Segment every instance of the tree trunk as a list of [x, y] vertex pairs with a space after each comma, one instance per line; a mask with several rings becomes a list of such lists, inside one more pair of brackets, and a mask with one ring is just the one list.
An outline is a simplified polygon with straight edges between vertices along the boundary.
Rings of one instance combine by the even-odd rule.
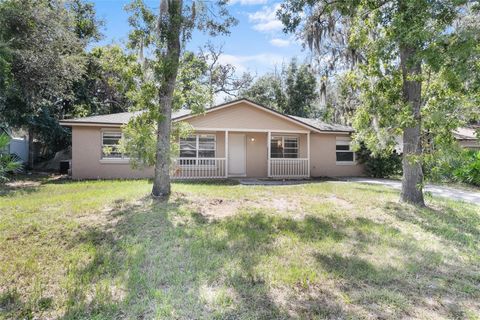
[[34, 158], [35, 154], [34, 145], [34, 130], [31, 128], [29, 128], [28, 131], [28, 168], [31, 170], [33, 170], [34, 166]]
[[160, 76], [161, 81], [159, 91], [159, 112], [162, 116], [157, 121], [157, 133], [156, 156], [154, 181], [152, 191], [152, 196], [164, 199], [168, 197], [171, 193], [170, 178], [170, 148], [171, 126], [171, 120], [173, 96], [178, 70], [181, 46], [180, 42], [180, 38], [182, 23], [182, 10], [183, 4], [181, 0], [169, 1], [167, 16], [168, 22], [166, 39], [167, 47], [165, 55], [160, 58], [163, 65], [162, 72]]
[[403, 96], [404, 102], [410, 106], [413, 118], [413, 122], [412, 126], [405, 128], [403, 132], [403, 159], [402, 161], [403, 169], [401, 201], [424, 207], [423, 188], [423, 182], [421, 136], [421, 81], [417, 78], [421, 73], [421, 61], [413, 61], [415, 54], [415, 49], [407, 47], [400, 47], [400, 60], [403, 78]]

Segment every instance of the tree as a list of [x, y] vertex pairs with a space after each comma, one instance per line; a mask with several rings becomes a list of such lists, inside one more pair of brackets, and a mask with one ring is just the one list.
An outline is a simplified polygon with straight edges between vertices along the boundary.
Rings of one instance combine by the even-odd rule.
[[195, 29], [206, 32], [211, 36], [229, 33], [229, 27], [237, 22], [229, 14], [226, 6], [228, 2], [223, 0], [213, 1], [202, 1], [160, 0], [160, 11], [157, 17], [147, 8], [141, 0], [135, 0], [129, 8], [132, 13], [132, 18], [130, 22], [134, 30], [130, 39], [142, 53], [144, 48], [151, 43], [154, 57], [150, 62], [153, 73], [153, 79], [146, 78], [139, 91], [147, 92], [149, 97], [156, 97], [157, 103], [137, 96], [143, 105], [144, 111], [142, 118], [148, 126], [152, 120], [156, 127], [156, 138], [154, 176], [152, 195], [162, 199], [168, 197], [171, 191], [170, 184], [171, 133], [172, 129], [171, 120], [172, 111], [181, 107], [188, 107], [188, 105], [175, 104], [176, 100], [188, 102], [188, 99], [176, 99], [175, 90], [178, 83], [177, 78], [179, 74], [180, 60], [185, 43], [190, 39]]
[[239, 95], [250, 99], [261, 104], [267, 105], [279, 111], [287, 114], [305, 117], [311, 116], [315, 114], [315, 110], [319, 95], [316, 78], [307, 64], [298, 64], [294, 58], [287, 66], [282, 66], [280, 72], [269, 73], [260, 77], [249, 87], [240, 91]]
[[[446, 116], [456, 125], [463, 111], [471, 110], [475, 99], [478, 107], [478, 93], [467, 89], [477, 87], [473, 80], [478, 69], [478, 24], [463, 20], [468, 15], [478, 15], [478, 9], [474, 1], [426, 0], [402, 0], [318, 1], [288, 0], [283, 4], [278, 14], [285, 26], [287, 32], [298, 32], [320, 58], [331, 54], [337, 57], [335, 64], [345, 71], [347, 62], [353, 71], [350, 76], [352, 85], [360, 90], [361, 105], [355, 116], [354, 125], [358, 131], [357, 139], [364, 141], [368, 148], [376, 149], [380, 146], [393, 143], [393, 138], [386, 139], [385, 143], [377, 143], [385, 137], [393, 137], [400, 134], [403, 138], [403, 169], [401, 201], [423, 206], [422, 133], [428, 123], [433, 131], [441, 131], [438, 119], [434, 120], [434, 115], [425, 111], [433, 109]], [[453, 102], [457, 110], [452, 114], [447, 112]]]
[[220, 63], [220, 59], [223, 53], [222, 47], [216, 48], [213, 44], [209, 43], [200, 51], [200, 56], [204, 61], [207, 67], [206, 74], [211, 96], [216, 96], [220, 94], [224, 94], [230, 97], [237, 96], [238, 92], [248, 87], [253, 80], [252, 76], [247, 72], [245, 72], [240, 76], [237, 75], [235, 66], [228, 64], [224, 64]]
[[130, 92], [136, 89], [138, 80], [142, 74], [141, 68], [136, 56], [127, 52], [118, 45], [110, 45], [102, 47], [94, 47], [90, 52], [86, 54], [86, 71], [80, 80], [75, 83], [74, 88], [74, 98], [70, 103], [70, 110], [65, 110], [73, 117], [79, 117], [98, 114], [108, 114], [128, 111], [133, 105], [129, 96]]
[[239, 96], [247, 98], [260, 104], [268, 106], [279, 111], [284, 110], [287, 98], [283, 86], [283, 81], [280, 75], [276, 73], [270, 73], [262, 76], [258, 78], [252, 83], [250, 87], [240, 91]]
[[[29, 128], [29, 165], [33, 168], [33, 146], [34, 136], [39, 134], [38, 123], [55, 125], [55, 130], [47, 130], [47, 135], [58, 131], [58, 118], [62, 116], [67, 103], [72, 97], [73, 84], [80, 78], [84, 71], [85, 59], [83, 51], [92, 33], [92, 26], [85, 28], [84, 24], [89, 15], [79, 18], [76, 11], [68, 6], [69, 2], [65, 2], [44, 0], [40, 1], [26, 0], [8, 0], [0, 3], [0, 42], [3, 48], [0, 52], [1, 56], [2, 74], [0, 83], [2, 94], [0, 109], [0, 115], [9, 125]], [[80, 4], [80, 0], [73, 3]]]

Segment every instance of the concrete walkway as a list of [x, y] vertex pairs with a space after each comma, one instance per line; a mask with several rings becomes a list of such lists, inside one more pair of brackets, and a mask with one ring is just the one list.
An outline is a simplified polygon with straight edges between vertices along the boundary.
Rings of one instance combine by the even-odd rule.
[[[454, 200], [458, 200], [480, 205], [480, 192], [471, 191], [450, 187], [437, 185], [427, 184], [424, 188], [424, 192], [430, 192], [433, 196], [437, 196], [447, 198]], [[344, 181], [348, 181], [360, 183], [374, 184], [386, 186], [401, 190], [401, 181], [396, 180], [380, 179], [370, 178], [352, 177], [343, 179]]]

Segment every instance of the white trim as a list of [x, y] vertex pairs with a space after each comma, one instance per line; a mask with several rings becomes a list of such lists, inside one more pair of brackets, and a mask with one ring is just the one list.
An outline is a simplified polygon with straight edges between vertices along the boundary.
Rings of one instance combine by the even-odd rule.
[[[100, 152], [100, 161], [103, 161], [103, 163], [120, 163], [124, 162], [128, 163], [131, 159], [129, 157], [125, 156], [123, 152], [121, 154], [121, 158], [109, 157], [108, 156], [104, 157], [103, 154], [103, 148], [107, 145], [104, 145], [103, 141], [105, 132], [106, 133], [120, 133], [120, 139], [123, 139], [123, 132], [119, 127], [117, 130], [113, 129], [102, 128], [100, 131], [100, 143], [101, 147]], [[109, 145], [107, 146], [111, 146], [113, 145]]]
[[225, 166], [225, 176], [227, 179], [229, 175], [228, 173], [229, 163], [228, 158], [228, 153], [229, 147], [228, 149], [229, 137], [229, 131], [227, 130], [225, 130], [225, 134], [224, 149], [226, 161]]
[[[356, 165], [357, 163], [356, 154], [351, 148], [351, 139], [350, 139], [343, 137], [338, 137], [336, 138], [335, 151], [335, 159], [337, 157], [337, 153], [340, 152], [351, 152], [353, 155], [353, 161], [340, 161], [336, 160], [336, 165], [348, 165], [346, 166], [352, 165]], [[350, 150], [337, 150], [336, 147], [339, 146], [348, 146]]]
[[125, 158], [125, 159], [103, 158], [105, 159], [101, 159], [98, 161], [102, 164], [128, 164], [130, 163], [130, 159]]
[[[336, 161], [336, 165], [342, 166], [346, 166], [355, 165], [358, 163], [355, 161]], [[355, 156], [354, 157], [355, 159]]]
[[[274, 139], [281, 139], [282, 149], [283, 149], [282, 153], [283, 153], [281, 158], [272, 158], [275, 159], [295, 159], [300, 158], [300, 137], [297, 135], [296, 135], [275, 134], [271, 136], [270, 141], [270, 147], [271, 145], [271, 140]], [[285, 157], [285, 149], [287, 149], [285, 145], [285, 138], [290, 139], [294, 138], [296, 139], [297, 147], [295, 148], [287, 148], [290, 149], [296, 149], [296, 158], [291, 158]], [[270, 159], [271, 157], [271, 152], [270, 154]], [[292, 154], [294, 153], [289, 153]]]
[[119, 128], [119, 129], [125, 124], [121, 123], [98, 123], [80, 122], [76, 122], [60, 121], [59, 124], [63, 126], [77, 126], [96, 127], [108, 127]]
[[307, 133], [307, 150], [308, 166], [308, 175], [310, 178], [310, 162], [311, 164], [310, 157], [310, 133], [311, 132]]
[[296, 130], [268, 129], [262, 129], [240, 128], [210, 128], [194, 127], [195, 132], [196, 131], [223, 131], [227, 130], [231, 132], [242, 132], [240, 133], [246, 132], [244, 133], [253, 132], [257, 132], [261, 133], [265, 132], [265, 133], [270, 131], [271, 132], [280, 134], [284, 133], [301, 134], [305, 134], [309, 132], [309, 131]]
[[267, 147], [268, 153], [267, 157], [268, 177], [272, 176], [271, 175], [270, 161], [271, 159], [271, 131], [268, 131], [267, 142]]
[[[181, 157], [181, 156], [178, 158], [186, 159], [190, 158], [191, 159], [202, 159], [202, 157], [199, 157], [199, 152], [202, 151], [213, 151], [215, 155], [211, 158], [215, 158], [217, 154], [217, 140], [216, 133], [203, 133], [195, 132], [195, 133], [189, 136], [190, 137], [195, 137], [195, 157]], [[214, 138], [214, 149], [200, 149], [199, 146], [200, 146], [199, 139], [201, 135], [206, 136], [210, 136]], [[180, 138], [179, 141], [179, 152], [180, 154], [182, 150], [181, 147], [181, 142], [182, 138]]]

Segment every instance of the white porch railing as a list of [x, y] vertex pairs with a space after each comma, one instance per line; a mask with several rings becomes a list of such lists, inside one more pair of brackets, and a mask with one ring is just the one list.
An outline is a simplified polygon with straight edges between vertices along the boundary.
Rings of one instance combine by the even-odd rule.
[[269, 161], [270, 173], [270, 177], [277, 178], [302, 178], [309, 177], [309, 158], [270, 158]]
[[226, 158], [177, 158], [172, 165], [172, 172], [171, 177], [174, 179], [195, 179], [218, 178], [226, 178]]

